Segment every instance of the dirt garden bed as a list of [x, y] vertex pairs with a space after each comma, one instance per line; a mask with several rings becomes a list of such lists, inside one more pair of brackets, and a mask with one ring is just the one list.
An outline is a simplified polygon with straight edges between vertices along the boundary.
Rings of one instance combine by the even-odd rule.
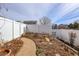
[[[20, 37], [24, 37], [32, 39], [35, 43], [36, 45], [36, 49], [37, 51], [36, 52], [37, 56], [57, 56], [55, 55], [59, 56], [57, 55], [64, 56], [73, 56], [78, 54], [72, 50], [60, 41], [47, 34], [42, 34], [38, 33], [40, 34], [36, 33], [25, 33]], [[19, 39], [15, 39], [11, 41], [10, 41], [6, 43], [5, 43], [3, 47], [0, 47], [0, 49], [9, 49], [11, 50], [11, 52], [10, 56], [14, 56], [18, 51], [19, 53], [19, 51], [23, 44], [23, 41]], [[9, 53], [4, 50], [3, 52], [0, 53], [1, 57], [3, 54], [3, 56], [7, 54], [7, 53]], [[4, 52], [4, 55], [3, 53]]]
[[[35, 42], [37, 49], [37, 53], [36, 51], [37, 56], [54, 56], [58, 55], [65, 56], [73, 56], [78, 54], [76, 53], [72, 50], [66, 46], [66, 45], [59, 41], [58, 41], [52, 37], [47, 34], [43, 34], [33, 33], [26, 33], [22, 35], [22, 37], [26, 37], [31, 39]], [[49, 40], [48, 41], [44, 38], [47, 37]]]
[[[23, 44], [22, 40], [18, 39], [20, 40], [17, 39], [13, 39], [15, 40], [10, 41], [6, 43], [5, 43], [3, 47], [0, 47], [0, 49], [7, 49], [11, 50], [10, 57], [12, 55], [13, 56], [19, 51]], [[6, 51], [2, 51], [0, 54], [0, 56], [4, 56], [8, 53]]]

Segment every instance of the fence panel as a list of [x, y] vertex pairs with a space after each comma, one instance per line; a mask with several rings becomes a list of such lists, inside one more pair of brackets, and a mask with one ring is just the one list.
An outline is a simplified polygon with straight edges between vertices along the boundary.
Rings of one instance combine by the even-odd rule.
[[78, 46], [79, 48], [79, 30], [71, 30], [63, 29], [59, 29], [57, 30], [52, 30], [52, 32], [56, 32], [56, 37], [58, 37], [64, 41], [70, 43], [70, 33], [72, 32], [76, 33], [76, 37], [74, 39], [74, 44], [73, 45], [77, 47]]
[[5, 23], [1, 24], [2, 26], [2, 28], [0, 28], [1, 36], [1, 40], [2, 38], [5, 42], [6, 41], [8, 40], [9, 42], [10, 38], [12, 38], [12, 21], [11, 21], [7, 19], [4, 20], [3, 18], [2, 21], [3, 22]]
[[24, 31], [24, 28], [27, 26], [25, 24], [14, 21], [6, 18], [0, 17], [0, 40], [4, 40], [5, 42], [8, 41], [9, 41], [20, 36]]
[[41, 33], [47, 33], [51, 34], [52, 32], [52, 30], [51, 25], [27, 25], [26, 31], [28, 32]]

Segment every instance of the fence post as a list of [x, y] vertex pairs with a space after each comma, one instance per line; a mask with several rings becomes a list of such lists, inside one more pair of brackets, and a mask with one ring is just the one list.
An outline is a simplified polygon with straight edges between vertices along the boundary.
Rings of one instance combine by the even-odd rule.
[[19, 23], [19, 36], [21, 33], [21, 23]]
[[74, 44], [74, 40], [76, 37], [76, 33], [71, 32], [70, 35], [70, 44], [73, 48]]
[[19, 41], [21, 39], [21, 35], [20, 37], [21, 33], [21, 23], [19, 23], [19, 37], [20, 35]]
[[14, 40], [14, 20], [12, 23], [12, 36]]

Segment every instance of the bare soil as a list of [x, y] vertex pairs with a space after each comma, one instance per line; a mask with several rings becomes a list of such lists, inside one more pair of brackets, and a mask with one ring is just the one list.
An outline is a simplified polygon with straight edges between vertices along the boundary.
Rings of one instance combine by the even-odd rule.
[[[64, 44], [60, 41], [47, 34], [43, 34], [33, 33], [25, 33], [20, 37], [24, 37], [32, 39], [35, 43], [36, 45], [36, 55], [39, 56], [54, 56], [58, 55], [63, 56], [73, 56], [77, 54], [72, 50], [69, 48]], [[11, 55], [16, 55], [17, 51], [18, 53], [19, 51], [23, 45], [23, 41], [20, 39], [15, 39], [13, 40], [8, 42], [4, 44], [4, 46], [0, 48], [9, 49], [13, 50], [12, 51]], [[5, 55], [7, 53], [5, 52], [1, 52], [0, 55]], [[48, 38], [49, 40], [48, 41], [44, 38]], [[3, 53], [4, 53], [5, 54], [3, 54]]]
[[[66, 45], [59, 41], [55, 39], [51, 36], [47, 34], [43, 34], [33, 33], [26, 33], [22, 35], [22, 37], [26, 37], [31, 39], [35, 42], [37, 50], [36, 52], [37, 56], [54, 56], [58, 55], [63, 56], [73, 56], [77, 54], [72, 50], [66, 46]], [[50, 42], [46, 41], [45, 37], [49, 38]]]
[[10, 52], [6, 49], [0, 49], [0, 56], [3, 56], [8, 54]]
[[[11, 55], [14, 55], [19, 51], [23, 44], [22, 40], [18, 39], [20, 40], [17, 39], [13, 39], [15, 40], [10, 41], [6, 43], [5, 43], [3, 47], [0, 48], [5, 49], [11, 49], [12, 53], [11, 51]], [[0, 55], [5, 55], [6, 54], [5, 50], [4, 52], [1, 52]]]

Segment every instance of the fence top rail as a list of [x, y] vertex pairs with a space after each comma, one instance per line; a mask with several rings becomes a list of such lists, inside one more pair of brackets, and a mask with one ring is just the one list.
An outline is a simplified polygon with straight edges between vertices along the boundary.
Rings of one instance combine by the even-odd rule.
[[13, 22], [26, 25], [26, 24], [18, 22], [17, 22], [14, 20], [9, 19], [4, 17], [0, 17], [0, 20], [5, 21], [7, 21], [13, 23]]
[[51, 29], [54, 30], [62, 30], [65, 31], [63, 30], [68, 31], [79, 31], [79, 30], [73, 29]]

